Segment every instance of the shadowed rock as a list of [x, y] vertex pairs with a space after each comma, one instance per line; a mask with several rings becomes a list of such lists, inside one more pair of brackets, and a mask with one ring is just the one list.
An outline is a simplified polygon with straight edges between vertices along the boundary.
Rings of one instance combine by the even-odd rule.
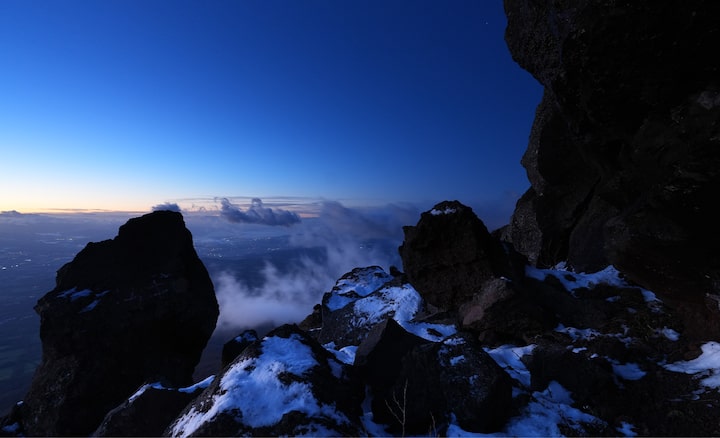
[[204, 266], [194, 250], [191, 233], [186, 229], [181, 213], [158, 211], [128, 221], [113, 240], [88, 244], [73, 260], [58, 271], [55, 288], [40, 299], [35, 308], [41, 319], [40, 335], [42, 340], [43, 356], [22, 406], [22, 418], [27, 435], [87, 435], [95, 429], [108, 411], [117, 406], [145, 382], [158, 382], [171, 387], [182, 387], [192, 384], [192, 373], [215, 326], [218, 308], [212, 283]]
[[405, 238], [399, 249], [407, 279], [420, 294], [427, 303], [445, 310], [456, 309], [480, 290], [484, 282], [496, 276], [511, 276], [508, 259], [500, 242], [491, 235], [483, 223], [470, 208], [457, 201], [445, 201], [438, 204], [431, 210], [423, 213], [417, 225], [403, 227]]
[[709, 310], [703, 301], [706, 293], [720, 294], [720, 237], [715, 229], [720, 217], [715, 200], [720, 177], [720, 58], [715, 57], [720, 30], [716, 19], [720, 6], [711, 0], [659, 4], [651, 0], [625, 2], [504, 0], [508, 21], [505, 38], [514, 59], [545, 87], [523, 161], [532, 187], [520, 198], [505, 237], [534, 264], [546, 268], [564, 260], [578, 272], [592, 272], [612, 264], [633, 281], [677, 303], [687, 325], [698, 337], [711, 338], [720, 335], [720, 317], [716, 309]]

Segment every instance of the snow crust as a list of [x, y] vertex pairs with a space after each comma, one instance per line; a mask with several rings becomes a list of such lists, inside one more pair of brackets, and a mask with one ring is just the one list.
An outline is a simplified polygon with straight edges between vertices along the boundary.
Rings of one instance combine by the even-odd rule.
[[689, 361], [681, 361], [664, 365], [667, 370], [689, 374], [695, 374], [701, 379], [700, 383], [707, 388], [716, 389], [720, 389], [720, 342], [710, 341], [701, 346], [701, 355], [694, 359]]
[[532, 353], [536, 346], [533, 344], [521, 347], [517, 347], [512, 345], [505, 345], [493, 349], [485, 348], [485, 350], [495, 361], [503, 369], [513, 378], [519, 382], [525, 387], [529, 387], [531, 382], [531, 376], [525, 365], [521, 360], [522, 357]]
[[190, 393], [194, 392], [199, 389], [205, 389], [211, 384], [215, 377], [216, 376], [212, 375], [199, 382], [187, 387], [181, 388], [172, 388], [164, 386], [159, 382], [152, 383], [146, 384], [140, 387], [134, 394], [129, 397], [128, 402], [131, 403], [136, 399], [142, 395], [147, 389], [151, 388], [161, 390], [174, 390], [185, 393]]
[[413, 321], [413, 318], [423, 309], [423, 300], [419, 293], [409, 284], [404, 284], [400, 286], [384, 286], [362, 298], [355, 299], [353, 304], [353, 317], [349, 323], [355, 327], [371, 326], [381, 322], [389, 317], [393, 318], [396, 322], [406, 330], [424, 339], [438, 342], [456, 333], [457, 329], [453, 325], [437, 324]]
[[[226, 372], [219, 384], [220, 390], [212, 399], [206, 411], [202, 412], [193, 408], [176, 422], [172, 431], [173, 436], [189, 436], [204, 423], [210, 421], [222, 412], [242, 420], [244, 424], [254, 428], [272, 425], [280, 421], [285, 414], [292, 411], [298, 411], [310, 417], [323, 417], [332, 419], [339, 423], [349, 423], [348, 419], [333, 406], [319, 403], [313, 394], [309, 384], [301, 382], [284, 383], [277, 377], [284, 373], [300, 375], [319, 365], [308, 346], [303, 343], [297, 335], [293, 335], [289, 338], [275, 337], [265, 337], [262, 342], [262, 354], [256, 358], [248, 358], [234, 363]], [[313, 433], [323, 434], [319, 425]]]
[[379, 288], [393, 278], [380, 267], [366, 268], [352, 276], [338, 280], [329, 297], [325, 305], [331, 312], [339, 309], [354, 301], [359, 297], [365, 297]]
[[[593, 273], [577, 273], [567, 270], [564, 264], [560, 264], [554, 269], [542, 269], [531, 266], [526, 266], [525, 272], [528, 277], [543, 281], [549, 276], [555, 277], [563, 286], [569, 292], [574, 296], [577, 289], [584, 288], [590, 289], [598, 285], [603, 284], [620, 288], [632, 288], [640, 290], [646, 302], [652, 306], [661, 303], [654, 293], [638, 286], [631, 284], [624, 279], [619, 271], [612, 265]], [[609, 300], [615, 297], [610, 297]]]
[[565, 424], [583, 434], [581, 423], [592, 423], [605, 424], [598, 418], [572, 407], [573, 400], [570, 392], [556, 381], [551, 381], [545, 390], [532, 393], [532, 401], [523, 409], [519, 415], [511, 419], [503, 430], [497, 433], [488, 434], [474, 433], [463, 430], [456, 421], [452, 421], [447, 431], [447, 436], [468, 437], [505, 437], [509, 436], [528, 437], [542, 437], [563, 436], [557, 425]]
[[456, 213], [456, 209], [450, 207], [446, 207], [446, 208], [441, 210], [433, 208], [430, 212], [430, 214], [436, 216]]

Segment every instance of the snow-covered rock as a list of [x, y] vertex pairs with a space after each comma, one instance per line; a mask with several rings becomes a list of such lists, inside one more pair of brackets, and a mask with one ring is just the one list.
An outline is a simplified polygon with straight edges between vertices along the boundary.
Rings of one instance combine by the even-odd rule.
[[276, 436], [282, 435], [297, 436], [357, 436], [361, 434], [359, 419], [360, 394], [351, 386], [347, 373], [347, 365], [340, 362], [306, 333], [292, 325], [285, 325], [274, 330], [265, 337], [247, 347], [214, 381], [167, 429], [166, 434], [174, 436], [214, 436], [243, 435]]

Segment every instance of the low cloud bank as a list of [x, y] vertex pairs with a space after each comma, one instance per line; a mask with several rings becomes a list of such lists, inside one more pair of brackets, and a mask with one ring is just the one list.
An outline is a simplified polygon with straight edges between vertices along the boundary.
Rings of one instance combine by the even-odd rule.
[[278, 208], [272, 208], [264, 207], [262, 200], [258, 198], [253, 198], [250, 207], [244, 211], [239, 207], [233, 204], [226, 198], [222, 198], [220, 215], [231, 222], [261, 224], [275, 226], [280, 225], [287, 226], [301, 222], [300, 218], [296, 213]]
[[230, 272], [219, 273], [214, 280], [221, 311], [217, 330], [224, 332], [236, 332], [270, 323], [277, 325], [285, 323], [298, 322], [311, 313], [314, 305], [320, 303], [324, 293], [329, 291], [340, 276], [356, 267], [378, 265], [388, 270], [390, 266], [402, 267], [397, 248], [403, 240], [402, 226], [416, 223], [419, 213], [414, 207], [395, 205], [371, 209], [355, 209], [346, 207], [337, 202], [322, 202], [318, 218], [305, 219], [301, 224], [293, 228], [289, 240], [289, 246], [296, 248], [305, 248], [321, 256], [312, 258], [308, 253], [300, 256], [282, 270], [267, 261], [261, 272], [262, 280], [260, 287], [250, 286]]
[[159, 204], [152, 207], [152, 212], [159, 211], [166, 211], [181, 212], [181, 209], [177, 203], [162, 203], [164, 204]]

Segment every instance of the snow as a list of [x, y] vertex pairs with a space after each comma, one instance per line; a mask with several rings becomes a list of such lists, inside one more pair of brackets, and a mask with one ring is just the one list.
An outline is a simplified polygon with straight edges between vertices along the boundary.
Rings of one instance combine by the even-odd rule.
[[456, 327], [452, 325], [437, 324], [418, 322], [414, 322], [405, 320], [401, 320], [397, 322], [407, 331], [424, 339], [435, 342], [443, 341], [444, 339], [457, 333]]
[[353, 321], [353, 325], [358, 326], [374, 325], [384, 320], [387, 315], [393, 315], [398, 322], [410, 320], [421, 308], [422, 299], [415, 289], [408, 285], [386, 287], [377, 291], [377, 293], [362, 299], [358, 299], [354, 304], [354, 313], [356, 317]]
[[693, 360], [687, 361], [681, 361], [664, 365], [667, 370], [689, 374], [698, 374], [698, 377], [704, 377], [701, 381], [702, 385], [708, 388], [716, 389], [720, 389], [720, 343], [712, 341], [701, 346], [702, 354]]
[[357, 271], [354, 275], [338, 280], [325, 304], [330, 311], [335, 311], [354, 301], [359, 297], [365, 297], [378, 289], [394, 278], [379, 267], [372, 267]]
[[511, 419], [502, 431], [494, 434], [484, 434], [468, 432], [459, 427], [454, 418], [447, 431], [447, 436], [484, 437], [503, 437], [507, 436], [540, 437], [563, 436], [557, 425], [564, 424], [576, 430], [579, 435], [584, 435], [581, 423], [588, 423], [605, 424], [602, 420], [572, 407], [573, 400], [570, 393], [556, 381], [551, 381], [545, 391], [532, 393], [533, 400], [523, 409], [519, 415]]
[[[591, 289], [597, 285], [604, 284], [620, 288], [632, 288], [640, 290], [643, 296], [645, 301], [652, 310], [657, 312], [660, 311], [659, 305], [662, 303], [653, 292], [631, 284], [622, 278], [622, 274], [613, 265], [609, 265], [602, 270], [592, 273], [576, 273], [566, 270], [565, 264], [559, 264], [553, 269], [541, 269], [528, 265], [525, 271], [528, 277], [543, 281], [549, 276], [553, 276], [560, 281], [564, 288], [574, 296], [577, 289], [584, 288]], [[610, 297], [606, 299], [611, 302], [618, 299], [614, 297]]]
[[460, 363], [464, 362], [466, 359], [464, 355], [460, 355], [450, 359], [450, 364], [451, 366], [455, 366]]
[[615, 360], [609, 358], [605, 358], [610, 361], [614, 374], [619, 377], [625, 380], [638, 380], [645, 376], [646, 372], [641, 369], [638, 364], [634, 363], [630, 363], [622, 364]]
[[95, 292], [89, 289], [77, 290], [77, 288], [73, 288], [60, 293], [57, 296], [60, 298], [69, 298], [71, 302], [73, 302], [80, 298], [94, 296], [96, 299], [92, 302], [83, 308], [79, 313], [89, 312], [95, 308], [99, 303], [101, 298], [110, 292], [109, 290], [96, 294]]
[[571, 292], [580, 288], [591, 288], [597, 285], [602, 284], [619, 287], [634, 287], [620, 277], [620, 273], [614, 266], [610, 265], [600, 271], [593, 273], [576, 273], [565, 270], [564, 265], [555, 266], [557, 269], [541, 269], [528, 265], [526, 268], [526, 276], [542, 281], [549, 275], [553, 276], [558, 279], [567, 290]]
[[16, 422], [5, 426], [0, 429], [1, 430], [6, 433], [11, 434], [15, 434], [19, 432], [20, 428], [20, 424]]
[[89, 296], [93, 294], [93, 290], [86, 289], [78, 291], [76, 287], [72, 289], [68, 290], [58, 294], [58, 298], [69, 298], [72, 302], [80, 298]]
[[262, 342], [262, 354], [256, 358], [248, 358], [236, 362], [226, 371], [219, 384], [219, 391], [204, 407], [204, 413], [193, 408], [174, 423], [172, 435], [189, 436], [204, 423], [210, 421], [219, 414], [224, 412], [241, 419], [244, 424], [254, 428], [276, 424], [287, 412], [296, 411], [311, 417], [319, 417], [330, 418], [340, 423], [347, 423], [348, 419], [332, 406], [319, 403], [315, 398], [309, 384], [295, 381], [288, 384], [280, 381], [278, 376], [287, 373], [301, 375], [318, 365], [310, 347], [301, 342], [301, 338], [294, 334], [290, 338], [274, 337], [265, 337]]
[[503, 369], [513, 378], [525, 387], [529, 387], [531, 382], [531, 376], [525, 365], [521, 360], [523, 356], [531, 354], [536, 345], [532, 344], [522, 347], [518, 347], [511, 345], [504, 345], [493, 349], [485, 348], [485, 350], [495, 361]]
[[410, 284], [404, 284], [400, 286], [386, 286], [363, 298], [357, 299], [353, 305], [354, 317], [350, 322], [354, 327], [371, 326], [391, 317], [407, 331], [425, 339], [438, 342], [449, 336], [456, 333], [455, 325], [436, 324], [411, 321], [422, 308], [423, 301], [418, 292]]
[[579, 340], [590, 340], [596, 337], [602, 336], [602, 333], [596, 330], [592, 329], [579, 329], [572, 327], [566, 327], [562, 324], [560, 324], [553, 330], [556, 332], [568, 334], [574, 343]]
[[633, 437], [637, 436], [637, 433], [633, 430], [635, 426], [631, 424], [624, 421], [622, 423], [621, 421], [621, 426], [616, 428], [617, 431], [624, 436], [629, 437]]
[[430, 214], [436, 216], [456, 213], [456, 209], [449, 207], [444, 208], [446, 209], [441, 210], [435, 209], [435, 208], [430, 211]]
[[140, 396], [149, 388], [161, 390], [176, 390], [180, 392], [187, 393], [192, 393], [197, 390], [207, 388], [211, 384], [215, 377], [216, 376], [212, 375], [197, 383], [187, 387], [181, 388], [171, 388], [163, 386], [162, 384], [158, 382], [146, 384], [141, 386], [136, 392], [129, 397], [128, 402], [131, 403]]
[[335, 350], [335, 345], [333, 342], [323, 345], [323, 347], [330, 352], [333, 353], [337, 360], [343, 363], [350, 365], [354, 363], [356, 353], [358, 346], [348, 346], [344, 347], [339, 350]]
[[676, 331], [672, 329], [667, 327], [662, 327], [664, 328], [660, 330], [661, 334], [671, 341], [678, 341], [680, 336], [680, 334]]

